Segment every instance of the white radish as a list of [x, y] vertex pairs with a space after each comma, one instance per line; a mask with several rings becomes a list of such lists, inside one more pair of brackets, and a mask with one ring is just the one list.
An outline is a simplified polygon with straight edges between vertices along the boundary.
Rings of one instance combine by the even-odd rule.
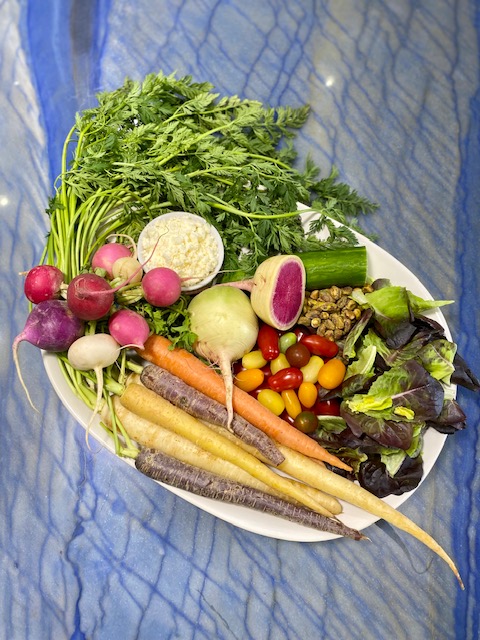
[[86, 371], [93, 370], [96, 376], [97, 388], [96, 404], [86, 430], [86, 440], [88, 446], [88, 436], [91, 425], [94, 418], [99, 412], [102, 406], [103, 388], [103, 369], [113, 364], [119, 356], [121, 347], [111, 335], [107, 334], [98, 333], [83, 336], [75, 341], [69, 348], [67, 354], [68, 361], [75, 370]]
[[190, 313], [192, 331], [197, 337], [194, 347], [197, 354], [220, 367], [225, 386], [227, 410], [228, 414], [227, 424], [229, 428], [233, 418], [232, 396], [233, 389], [232, 362], [240, 359], [254, 347], [258, 333], [258, 321], [247, 295], [239, 289], [220, 285], [216, 285], [201, 292], [194, 297], [190, 303], [188, 309]]

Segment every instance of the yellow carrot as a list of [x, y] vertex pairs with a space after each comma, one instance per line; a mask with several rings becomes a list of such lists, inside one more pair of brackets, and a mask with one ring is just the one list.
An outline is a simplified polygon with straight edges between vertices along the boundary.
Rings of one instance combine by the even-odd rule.
[[[116, 395], [113, 400], [113, 406], [117, 416], [128, 435], [140, 445], [144, 447], [160, 451], [181, 461], [211, 472], [223, 477], [246, 485], [277, 497], [298, 502], [273, 489], [239, 467], [228, 461], [220, 458], [203, 449], [190, 440], [168, 429], [137, 415], [123, 406]], [[341, 504], [333, 498], [324, 494], [327, 504]], [[323, 514], [330, 517], [334, 514], [325, 508]], [[312, 497], [320, 491], [308, 487], [312, 492]], [[104, 422], [109, 423], [108, 415], [103, 415]], [[224, 428], [223, 432], [228, 433]]]
[[216, 434], [207, 426], [145, 387], [132, 383], [127, 386], [120, 399], [123, 406], [139, 416], [156, 423], [181, 435], [194, 442], [199, 446], [209, 452], [233, 463], [276, 490], [282, 492], [318, 513], [319, 506], [317, 502], [295, 485], [291, 483], [284, 477], [276, 473], [252, 455], [248, 453], [222, 435]]
[[[342, 511], [342, 505], [335, 497], [307, 484], [299, 482], [293, 479], [288, 478], [290, 482], [295, 482], [303, 492], [311, 496], [311, 498], [316, 500], [321, 507], [325, 510], [325, 515], [335, 516], [340, 514]], [[261, 460], [261, 456], [256, 453], [255, 450], [234, 435], [218, 426], [209, 423], [205, 423], [210, 428], [216, 432], [223, 435], [243, 449]], [[316, 465], [323, 464], [319, 461], [315, 461]]]
[[285, 461], [279, 465], [279, 469], [304, 482], [366, 511], [382, 519], [412, 535], [441, 557], [448, 565], [455, 575], [462, 589], [465, 589], [458, 571], [453, 561], [440, 545], [427, 533], [403, 514], [359, 485], [329, 470], [323, 466], [303, 455], [280, 444], [279, 448], [285, 457]]
[[[171, 342], [162, 336], [154, 334], [147, 339], [143, 350], [138, 350], [141, 357], [165, 369], [199, 391], [223, 404], [226, 402], [226, 393], [223, 378], [195, 356], [184, 349], [172, 348]], [[255, 426], [266, 433], [276, 441], [313, 458], [325, 461], [333, 466], [346, 470], [352, 469], [336, 457], [328, 452], [314, 440], [271, 412], [249, 394], [236, 387], [233, 391], [233, 405], [234, 411]]]

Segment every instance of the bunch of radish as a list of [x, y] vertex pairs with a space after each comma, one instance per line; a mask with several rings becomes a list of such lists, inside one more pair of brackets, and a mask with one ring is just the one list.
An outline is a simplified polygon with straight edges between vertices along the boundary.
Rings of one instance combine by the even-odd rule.
[[[60, 269], [50, 265], [37, 265], [27, 272], [24, 283], [24, 294], [33, 305], [23, 330], [13, 341], [13, 357], [20, 381], [32, 406], [32, 402], [21, 373], [18, 357], [18, 347], [21, 341], [26, 341], [46, 351], [55, 352], [65, 352], [72, 367], [79, 370], [92, 370], [96, 372], [98, 388], [102, 387], [101, 371], [115, 362], [121, 347], [131, 347], [142, 348], [151, 330], [144, 317], [130, 309], [116, 307], [114, 294], [130, 283], [140, 286], [142, 297], [153, 306], [166, 307], [176, 302], [181, 294], [181, 279], [175, 271], [167, 268], [154, 268], [144, 274], [143, 267], [129, 247], [118, 242], [107, 242], [96, 251], [91, 260], [92, 271], [79, 274], [67, 284]], [[108, 333], [85, 334], [87, 323], [97, 321], [108, 317]], [[73, 346], [81, 338], [81, 349]]]

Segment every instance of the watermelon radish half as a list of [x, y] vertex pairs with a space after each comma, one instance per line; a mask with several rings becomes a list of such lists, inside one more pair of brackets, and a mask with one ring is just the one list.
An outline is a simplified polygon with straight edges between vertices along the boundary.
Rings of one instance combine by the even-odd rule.
[[260, 264], [251, 280], [225, 284], [249, 291], [251, 305], [256, 315], [263, 321], [276, 329], [283, 330], [291, 328], [297, 321], [302, 311], [305, 293], [306, 273], [303, 261], [296, 255], [278, 255], [269, 258]]

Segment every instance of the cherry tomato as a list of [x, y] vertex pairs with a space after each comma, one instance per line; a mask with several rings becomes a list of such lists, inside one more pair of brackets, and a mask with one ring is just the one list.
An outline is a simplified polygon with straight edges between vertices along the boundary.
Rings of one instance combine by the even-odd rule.
[[287, 412], [288, 411], [284, 411], [280, 416], [281, 418], [293, 426], [294, 424], [294, 418], [291, 417]]
[[286, 412], [294, 419], [301, 413], [302, 409], [299, 399], [294, 389], [289, 389], [281, 392], [282, 399], [284, 400]]
[[263, 323], [259, 330], [257, 340], [257, 344], [265, 360], [270, 361], [277, 357], [280, 352], [278, 332], [272, 327]]
[[340, 385], [345, 377], [346, 367], [344, 363], [340, 359], [332, 358], [320, 369], [318, 376], [318, 382], [324, 389], [334, 389]]
[[264, 376], [264, 381], [267, 381], [270, 376], [273, 375], [271, 368], [272, 367], [268, 364], [263, 367], [261, 367], [262, 372], [263, 370]]
[[288, 368], [290, 364], [286, 357], [286, 354], [281, 353], [270, 362], [270, 367], [272, 374], [276, 374], [280, 370]]
[[311, 331], [308, 327], [301, 325], [297, 325], [293, 330], [297, 338], [297, 341], [301, 341], [302, 336], [311, 335]]
[[313, 382], [303, 381], [298, 389], [298, 396], [299, 400], [303, 406], [310, 409], [314, 406], [318, 398], [318, 392], [317, 388]]
[[288, 332], [281, 335], [279, 339], [280, 352], [285, 353], [288, 348], [293, 345], [297, 342], [297, 335], [293, 332]]
[[303, 367], [301, 369], [303, 376], [303, 380], [309, 382], [316, 383], [318, 378], [319, 371], [324, 365], [323, 359], [316, 355], [312, 355], [308, 363]]
[[292, 367], [300, 368], [306, 366], [310, 360], [311, 354], [308, 348], [303, 344], [299, 342], [288, 347], [285, 353], [286, 358]]
[[335, 416], [340, 416], [340, 403], [338, 399], [322, 400], [318, 399], [312, 407], [312, 411], [318, 416], [322, 415]]
[[312, 354], [324, 357], [332, 358], [337, 355], [339, 348], [336, 343], [322, 336], [315, 334], [301, 336], [300, 343], [306, 346]]
[[288, 367], [277, 372], [268, 379], [268, 384], [271, 389], [279, 392], [290, 389], [295, 389], [299, 387], [303, 380], [303, 375], [299, 368], [292, 367]]
[[257, 396], [259, 402], [273, 413], [278, 416], [282, 414], [285, 409], [284, 401], [279, 393], [270, 389], [261, 389]]
[[261, 369], [255, 368], [257, 369], [245, 369], [237, 373], [234, 378], [234, 384], [239, 388], [246, 392], [252, 391], [258, 387], [263, 383], [264, 379], [264, 374]]
[[318, 420], [314, 413], [310, 411], [303, 411], [297, 415], [294, 421], [294, 426], [298, 429], [304, 433], [309, 434], [314, 432], [318, 427]]
[[241, 361], [237, 361], [233, 363], [232, 370], [234, 375], [243, 370], [244, 368], [242, 365]]
[[244, 368], [249, 369], [255, 368], [260, 369], [264, 367], [267, 363], [266, 359], [263, 357], [262, 353], [259, 349], [250, 352], [244, 355], [241, 361]]

